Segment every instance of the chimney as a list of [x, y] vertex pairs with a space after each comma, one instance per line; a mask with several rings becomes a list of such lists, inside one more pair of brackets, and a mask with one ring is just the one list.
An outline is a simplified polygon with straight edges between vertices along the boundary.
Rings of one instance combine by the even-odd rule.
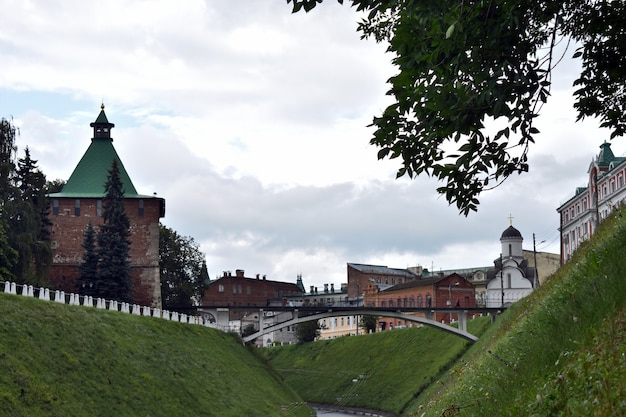
[[310, 287], [310, 293], [313, 294], [314, 294], [314, 290], [315, 288], [312, 284]]
[[256, 279], [259, 280], [260, 278], [260, 274], [256, 274]]
[[263, 280], [266, 280], [266, 275], [263, 275]]
[[328, 284], [324, 284], [324, 292], [325, 294], [328, 293]]
[[334, 284], [332, 282], [330, 285], [330, 289], [331, 293], [334, 293], [335, 292], [334, 288]]

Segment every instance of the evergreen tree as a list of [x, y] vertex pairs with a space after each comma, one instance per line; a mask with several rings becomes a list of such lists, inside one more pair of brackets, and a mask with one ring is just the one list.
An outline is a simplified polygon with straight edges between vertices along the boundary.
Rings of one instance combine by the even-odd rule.
[[10, 220], [12, 244], [18, 249], [19, 258], [14, 271], [17, 276], [21, 278], [22, 282], [42, 285], [46, 284], [45, 279], [48, 267], [52, 261], [52, 251], [50, 241], [49, 201], [46, 196], [46, 182], [45, 175], [37, 168], [37, 161], [31, 158], [29, 150], [27, 146], [24, 157], [18, 160], [15, 182], [18, 192], [14, 201], [13, 212]]
[[130, 221], [124, 209], [124, 192], [117, 161], [114, 160], [105, 185], [105, 196], [102, 203], [103, 222], [97, 235], [99, 266], [99, 273], [96, 288], [97, 296], [118, 301], [129, 302], [131, 298], [132, 282], [131, 283], [129, 254], [130, 250]]
[[96, 247], [96, 232], [91, 222], [90, 221], [84, 233], [84, 239], [82, 245], [85, 251], [82, 257], [82, 262], [79, 268], [79, 278], [77, 281], [77, 285], [81, 294], [93, 296], [99, 294], [97, 293], [98, 281], [98, 255]]
[[8, 201], [14, 196], [13, 185], [13, 180], [15, 172], [15, 162], [14, 164], [15, 154], [17, 149], [15, 144], [16, 130], [12, 122], [4, 118], [0, 119], [0, 204], [4, 205]]
[[0, 210], [0, 281], [13, 281], [15, 277], [12, 271], [13, 265], [16, 263], [18, 255], [17, 251], [10, 246], [6, 232], [6, 222], [2, 214], [2, 210]]
[[16, 130], [11, 121], [3, 118], [0, 121], [0, 279], [5, 280], [14, 280], [15, 276], [13, 270], [17, 260], [17, 251], [13, 247], [8, 237], [9, 233], [9, 221], [13, 208], [13, 203], [15, 196], [15, 189], [13, 182], [15, 171], [14, 157], [16, 150], [15, 142]]

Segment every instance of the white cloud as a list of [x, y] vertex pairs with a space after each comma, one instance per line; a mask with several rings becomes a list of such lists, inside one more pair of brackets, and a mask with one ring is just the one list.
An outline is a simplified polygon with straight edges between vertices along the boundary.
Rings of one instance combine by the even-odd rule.
[[13, 114], [22, 134], [18, 145], [31, 147], [31, 154], [50, 179], [67, 178], [89, 144], [92, 132], [88, 124], [96, 118], [103, 99], [110, 122], [115, 123], [114, 144], [139, 192], [166, 197], [167, 211], [163, 223], [200, 243], [212, 277], [224, 270], [245, 269], [249, 276], [259, 273], [272, 279], [293, 281], [302, 272], [305, 286], [345, 282], [347, 262], [382, 264], [401, 268], [417, 264], [438, 269], [490, 265], [498, 255], [500, 234], [509, 224], [508, 215], [525, 238], [525, 247], [531, 247], [533, 232], [546, 250], [558, 251], [558, 205], [585, 181], [587, 165], [607, 136], [592, 119], [576, 124], [571, 95], [576, 64], [563, 64], [555, 77], [555, 90], [537, 125], [543, 131], [530, 153], [530, 173], [511, 177], [504, 185], [482, 195], [479, 212], [465, 218], [435, 193], [437, 182], [429, 178], [395, 180], [398, 161], [376, 161], [376, 149], [368, 144], [373, 130], [367, 126], [388, 104], [386, 80], [395, 73], [383, 46], [361, 40], [355, 30], [359, 16], [349, 7], [327, 2], [310, 14], [293, 14], [285, 2], [230, 0], [194, 1], [127, 1], [75, 2], [13, 1], [7, 7], [12, 13], [0, 28], [0, 114]]

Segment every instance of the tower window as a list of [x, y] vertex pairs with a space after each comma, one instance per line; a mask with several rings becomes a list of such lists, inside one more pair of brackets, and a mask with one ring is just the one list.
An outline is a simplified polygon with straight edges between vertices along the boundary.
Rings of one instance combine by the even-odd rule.
[[509, 256], [512, 256], [512, 246], [510, 243], [508, 246], [509, 252]]
[[143, 217], [144, 215], [144, 200], [139, 200], [138, 205], [138, 215], [139, 217]]
[[58, 199], [53, 199], [52, 206], [53, 204], [53, 215], [59, 215], [59, 203]]
[[103, 216], [102, 215], [102, 200], [97, 200], [96, 203], [96, 215], [99, 217]]
[[74, 214], [76, 217], [80, 216], [80, 200], [78, 199], [75, 200]]

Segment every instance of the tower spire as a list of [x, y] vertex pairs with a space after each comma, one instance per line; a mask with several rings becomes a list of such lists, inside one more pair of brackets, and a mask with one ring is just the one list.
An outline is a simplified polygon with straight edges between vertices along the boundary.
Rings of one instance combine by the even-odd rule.
[[105, 106], [103, 101], [100, 106], [101, 110], [96, 120], [92, 123], [90, 125], [94, 130], [92, 141], [94, 139], [108, 139], [112, 141], [110, 134], [111, 130], [115, 125], [109, 122], [104, 111]]

